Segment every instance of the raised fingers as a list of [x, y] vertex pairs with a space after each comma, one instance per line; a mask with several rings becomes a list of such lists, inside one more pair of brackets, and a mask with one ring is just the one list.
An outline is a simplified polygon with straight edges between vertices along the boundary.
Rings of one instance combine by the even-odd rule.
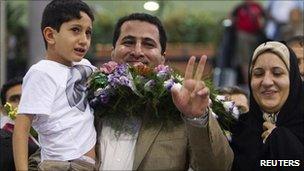
[[192, 79], [193, 75], [193, 70], [195, 62], [195, 58], [196, 60], [195, 56], [191, 56], [188, 62], [185, 73], [185, 80], [190, 79]]
[[202, 55], [198, 64], [194, 78], [195, 80], [200, 81], [202, 77], [205, 65], [207, 58], [206, 54], [205, 56], [204, 54], [203, 57]]

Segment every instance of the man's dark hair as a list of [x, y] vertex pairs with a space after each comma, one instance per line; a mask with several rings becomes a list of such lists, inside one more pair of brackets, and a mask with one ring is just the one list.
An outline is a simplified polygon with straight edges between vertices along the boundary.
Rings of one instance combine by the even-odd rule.
[[298, 35], [300, 36], [295, 36], [287, 40], [286, 43], [289, 47], [296, 44], [301, 45], [299, 46], [304, 47], [304, 36], [302, 35]]
[[[80, 19], [81, 17], [80, 12], [83, 12], [87, 14], [93, 22], [94, 20], [94, 16], [92, 11], [88, 5], [84, 2], [80, 0], [54, 0], [48, 4], [45, 8], [42, 16], [41, 27], [42, 35], [43, 33], [44, 28], [49, 27], [53, 28], [54, 29], [58, 32], [60, 31], [60, 28], [63, 23], [75, 19]], [[47, 43], [44, 37], [45, 46], [47, 49]]]
[[158, 28], [159, 34], [159, 39], [161, 47], [161, 52], [163, 55], [166, 50], [167, 37], [166, 34], [165, 30], [161, 22], [157, 17], [144, 13], [134, 13], [127, 16], [120, 18], [116, 24], [114, 30], [114, 32], [112, 44], [115, 49], [115, 45], [120, 35], [121, 31], [121, 27], [125, 22], [130, 21], [137, 20], [145, 22], [147, 22], [154, 25]]
[[1, 91], [1, 104], [4, 105], [5, 105], [6, 101], [7, 101], [6, 96], [7, 91], [11, 88], [17, 85], [22, 84], [22, 78], [18, 77], [16, 77], [14, 78], [9, 80], [2, 86]]
[[247, 97], [248, 97], [247, 93], [244, 90], [237, 86], [233, 86], [229, 87], [224, 87], [220, 89], [219, 90], [219, 94], [223, 95], [224, 94], [232, 95], [237, 94], [242, 94], [246, 96]]

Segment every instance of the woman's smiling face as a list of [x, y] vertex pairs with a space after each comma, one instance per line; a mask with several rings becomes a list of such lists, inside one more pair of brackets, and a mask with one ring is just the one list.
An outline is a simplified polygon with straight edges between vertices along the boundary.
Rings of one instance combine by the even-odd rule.
[[269, 52], [264, 52], [258, 56], [255, 62], [251, 72], [251, 79], [250, 83], [252, 90], [253, 96], [256, 101], [263, 111], [270, 113], [278, 112], [286, 101], [289, 94], [290, 84], [289, 76], [289, 72], [284, 63], [275, 53]]

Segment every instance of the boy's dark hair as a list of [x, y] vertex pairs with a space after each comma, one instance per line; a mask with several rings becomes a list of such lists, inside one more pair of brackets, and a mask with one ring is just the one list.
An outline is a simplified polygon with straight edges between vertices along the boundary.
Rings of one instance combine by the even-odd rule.
[[301, 45], [299, 46], [304, 47], [304, 36], [302, 35], [298, 35], [300, 36], [296, 36], [292, 37], [286, 41], [286, 43], [289, 47], [296, 44]]
[[1, 104], [4, 105], [5, 105], [6, 101], [7, 101], [6, 98], [6, 94], [8, 90], [16, 85], [22, 84], [22, 78], [18, 77], [16, 77], [14, 78], [9, 80], [2, 86], [1, 91]]
[[[45, 27], [50, 27], [54, 29], [58, 32], [60, 31], [60, 28], [63, 23], [75, 19], [80, 19], [81, 17], [80, 12], [83, 12], [87, 14], [93, 22], [94, 20], [94, 16], [92, 11], [88, 5], [84, 2], [80, 0], [54, 0], [48, 4], [45, 8], [42, 16], [41, 27], [42, 34]], [[47, 43], [44, 37], [43, 35], [46, 49], [47, 47]]]
[[144, 13], [133, 13], [129, 15], [121, 18], [120, 18], [116, 24], [114, 30], [114, 32], [112, 44], [115, 49], [115, 45], [120, 35], [121, 29], [122, 24], [128, 21], [138, 20], [140, 21], [147, 22], [154, 25], [158, 28], [159, 34], [160, 43], [161, 47], [161, 52], [163, 55], [166, 50], [167, 37], [163, 26], [161, 22], [157, 17]]

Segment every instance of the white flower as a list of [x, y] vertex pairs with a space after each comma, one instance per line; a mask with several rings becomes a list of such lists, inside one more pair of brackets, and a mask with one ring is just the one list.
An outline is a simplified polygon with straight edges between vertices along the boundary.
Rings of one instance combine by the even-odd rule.
[[182, 87], [183, 86], [179, 83], [174, 83], [172, 87], [172, 89], [177, 89], [175, 90], [180, 91]]
[[180, 75], [178, 73], [175, 77], [179, 82], [183, 82], [184, 78]]
[[232, 133], [226, 130], [224, 130], [224, 134], [228, 140], [230, 143], [232, 139]]
[[219, 101], [224, 102], [222, 101], [226, 101], [226, 97], [222, 95], [217, 95], [215, 98]]
[[173, 80], [171, 79], [169, 79], [165, 81], [164, 82], [163, 84], [166, 89], [170, 91], [174, 84], [175, 84]]
[[149, 80], [146, 84], [145, 82], [144, 89], [144, 90], [148, 91], [152, 91], [152, 89], [155, 85], [156, 84], [154, 80]]
[[239, 118], [240, 112], [236, 106], [234, 106], [232, 111], [232, 115], [237, 119]]
[[234, 106], [235, 106], [235, 102], [231, 101], [226, 101], [222, 102], [222, 103], [224, 107], [227, 112], [231, 112]]

